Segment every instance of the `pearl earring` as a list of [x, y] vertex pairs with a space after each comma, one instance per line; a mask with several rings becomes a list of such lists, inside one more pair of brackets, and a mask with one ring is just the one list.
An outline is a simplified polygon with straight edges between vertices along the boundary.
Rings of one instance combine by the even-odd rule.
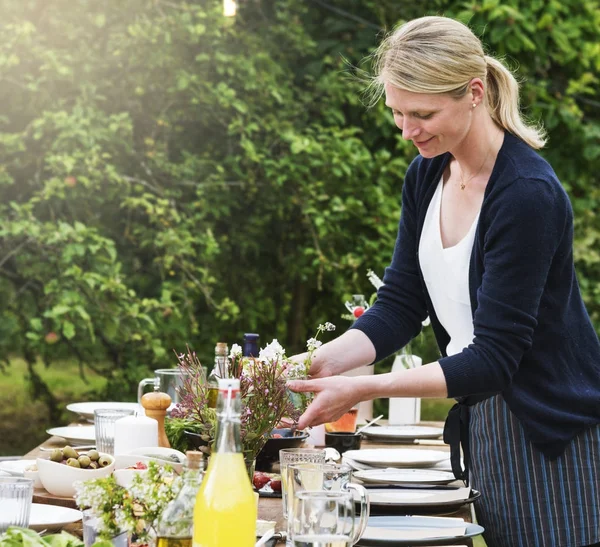
[[478, 105], [476, 103], [472, 103], [472, 107], [474, 108]]

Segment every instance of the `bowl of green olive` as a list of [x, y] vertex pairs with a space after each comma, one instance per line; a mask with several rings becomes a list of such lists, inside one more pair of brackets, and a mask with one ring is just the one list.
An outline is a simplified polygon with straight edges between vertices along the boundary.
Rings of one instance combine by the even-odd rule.
[[39, 478], [44, 488], [52, 495], [62, 497], [73, 497], [76, 493], [73, 484], [77, 481], [82, 481], [110, 476], [114, 469], [115, 461], [113, 456], [93, 450], [79, 452], [72, 447], [67, 445], [63, 448], [57, 448], [51, 452], [49, 459], [37, 458], [36, 463], [39, 474]]

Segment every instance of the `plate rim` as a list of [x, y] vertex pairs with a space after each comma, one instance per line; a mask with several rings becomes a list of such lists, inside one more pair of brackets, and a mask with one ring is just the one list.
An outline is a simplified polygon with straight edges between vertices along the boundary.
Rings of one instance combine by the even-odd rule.
[[[368, 539], [363, 542], [363, 537], [356, 543], [357, 547], [385, 547], [418, 546], [451, 545], [458, 540], [466, 539], [480, 535], [486, 530], [483, 527], [475, 523], [471, 523], [465, 522], [466, 527], [465, 534], [460, 536], [451, 536], [440, 538], [429, 538], [404, 540], [394, 539]], [[374, 515], [369, 517], [369, 521], [371, 518], [378, 519], [391, 518], [396, 519], [417, 518], [420, 516], [384, 515]], [[429, 519], [433, 518], [442, 519], [447, 517], [435, 517], [424, 515]]]
[[[366, 480], [357, 474], [361, 474], [374, 472], [391, 474], [401, 472], [399, 473], [417, 474], [415, 473], [438, 474], [443, 474], [447, 476], [442, 480], [445, 481], [451, 482], [457, 480], [452, 473], [447, 471], [429, 468], [376, 468], [374, 469], [370, 469], [353, 472], [353, 477], [362, 481]], [[397, 485], [404, 484], [427, 484], [424, 482], [419, 482], [403, 480], [401, 481], [392, 483], [388, 482], [382, 477], [381, 481], [376, 479], [376, 482], [368, 482], [365, 484], [378, 484], [376, 485], [389, 484]], [[367, 481], [372, 481], [373, 479], [366, 478]], [[443, 484], [438, 479], [437, 484]], [[429, 483], [433, 485], [435, 483]]]
[[[60, 426], [47, 429], [46, 433], [52, 436], [55, 436], [69, 440], [84, 442], [95, 442], [95, 431], [93, 425], [81, 425], [79, 426]], [[76, 430], [80, 430], [85, 428], [91, 431], [93, 435], [92, 437], [88, 436], [84, 437], [78, 436], [65, 436], [56, 432], [60, 430], [63, 431], [69, 429]]]
[[[0, 462], [0, 471], [7, 473], [12, 476], [17, 477], [24, 477], [24, 470], [19, 472], [20, 471], [10, 471], [5, 468], [5, 464], [13, 462], [23, 462], [23, 464], [26, 468], [29, 465], [35, 465], [37, 460], [33, 459], [28, 459], [17, 458], [10, 460], [4, 460]], [[28, 461], [28, 465], [24, 464]]]
[[[398, 425], [396, 426], [386, 425], [381, 426], [375, 425], [363, 430], [363, 434], [368, 437], [388, 438], [409, 440], [417, 438], [428, 439], [436, 439], [442, 436], [443, 432], [443, 428], [429, 426], [415, 425], [404, 425], [406, 426]], [[424, 430], [435, 430], [436, 433], [430, 432], [419, 433], [418, 435], [395, 435], [391, 433], [377, 432], [378, 429], [402, 428], [402, 427], [419, 429]]]
[[[359, 463], [376, 467], [392, 467], [397, 466], [410, 467], [414, 467], [418, 466], [425, 467], [436, 464], [447, 459], [450, 455], [449, 452], [439, 450], [427, 449], [405, 448], [368, 448], [359, 450], [352, 450], [345, 452], [345, 456]], [[377, 461], [369, 460], [364, 459], [365, 453], [370, 452], [377, 452], [375, 451], [388, 452], [394, 451], [399, 453], [410, 451], [419, 454], [436, 453], [440, 455], [439, 459], [435, 459], [411, 461], [394, 461], [389, 459]], [[358, 459], [354, 454], [360, 455]]]
[[36, 530], [36, 528], [44, 529], [42, 527], [55, 526], [60, 526], [77, 522], [82, 519], [81, 511], [67, 507], [57, 505], [49, 504], [32, 503], [31, 509], [35, 506], [40, 507], [44, 509], [53, 508], [52, 510], [59, 509], [65, 511], [72, 511], [73, 518], [77, 512], [77, 520], [63, 520], [50, 523], [47, 522], [38, 524], [31, 522], [31, 512], [30, 515], [30, 519], [29, 528]]
[[[472, 503], [482, 495], [477, 489], [471, 489], [469, 496], [463, 500], [454, 500], [422, 503], [414, 502], [410, 503], [408, 502], [404, 503], [392, 502], [375, 502], [370, 499], [370, 504], [377, 507], [396, 508], [420, 508], [425, 509], [431, 507], [458, 507]], [[381, 489], [386, 489], [380, 485], [370, 488], [366, 487], [368, 493], [370, 489], [380, 488]], [[411, 488], [407, 487], [406, 489], [419, 490], [418, 488]], [[388, 489], [391, 490], [398, 489], [396, 486]], [[440, 489], [440, 491], [444, 491], [444, 489]]]

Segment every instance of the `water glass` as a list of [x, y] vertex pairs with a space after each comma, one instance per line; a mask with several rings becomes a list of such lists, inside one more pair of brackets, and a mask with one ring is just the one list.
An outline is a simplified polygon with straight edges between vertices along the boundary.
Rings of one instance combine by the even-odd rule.
[[294, 499], [290, 521], [288, 527], [291, 544], [295, 547], [349, 547], [358, 541], [359, 537], [355, 523], [354, 503], [351, 492], [339, 491], [304, 491], [297, 493]]
[[28, 527], [32, 502], [33, 490], [33, 480], [29, 479], [12, 477], [0, 477], [0, 533], [4, 533], [9, 526]]
[[282, 492], [283, 514], [284, 518], [288, 518], [288, 514], [287, 479], [287, 468], [290, 464], [303, 462], [321, 464], [325, 464], [325, 452], [323, 449], [309, 448], [287, 448], [280, 450], [279, 454], [280, 460], [280, 469], [282, 484]]
[[130, 409], [95, 409], [94, 415], [96, 447], [97, 451], [113, 455], [114, 451], [115, 423], [118, 419], [134, 414], [134, 411]]
[[[370, 510], [369, 500], [367, 490], [361, 485], [352, 483], [352, 470], [348, 465], [331, 463], [319, 464], [302, 462], [288, 465], [287, 476], [288, 499], [294, 500], [300, 492], [311, 491], [342, 492], [357, 492], [360, 502], [360, 518], [356, 528], [357, 539], [361, 537], [366, 528]], [[292, 521], [287, 521], [289, 527]], [[288, 528], [288, 536], [290, 531]]]
[[[82, 511], [83, 535], [83, 539], [85, 547], [91, 547], [98, 539], [98, 529], [101, 523], [100, 518], [95, 515], [91, 509]], [[122, 532], [122, 533], [112, 538], [111, 541], [114, 547], [128, 547], [128, 532]]]

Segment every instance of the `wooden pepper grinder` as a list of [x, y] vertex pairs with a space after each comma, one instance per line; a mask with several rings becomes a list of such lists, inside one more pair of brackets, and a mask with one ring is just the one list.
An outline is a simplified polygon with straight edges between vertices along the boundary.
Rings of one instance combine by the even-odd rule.
[[141, 400], [141, 403], [145, 410], [145, 413], [147, 417], [155, 419], [158, 423], [158, 446], [163, 447], [170, 448], [170, 444], [165, 431], [165, 418], [167, 410], [171, 403], [171, 397], [166, 393], [156, 391], [144, 394]]

